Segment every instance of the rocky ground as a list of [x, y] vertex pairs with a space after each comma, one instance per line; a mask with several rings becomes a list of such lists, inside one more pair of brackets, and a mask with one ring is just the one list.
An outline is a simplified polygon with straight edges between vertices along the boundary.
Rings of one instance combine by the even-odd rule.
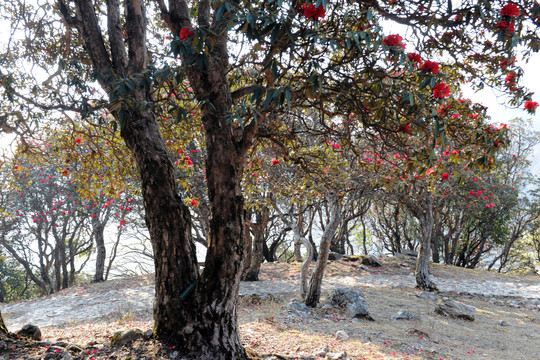
[[[262, 358], [307, 359], [337, 358], [366, 359], [540, 359], [540, 279], [534, 276], [516, 277], [434, 264], [431, 271], [442, 294], [427, 294], [415, 290], [411, 258], [386, 258], [382, 267], [371, 267], [354, 262], [334, 261], [329, 264], [323, 288], [323, 297], [327, 297], [331, 289], [338, 287], [363, 290], [372, 321], [352, 318], [343, 310], [323, 303], [317, 308], [306, 312], [296, 310], [289, 304], [297, 298], [299, 264], [263, 264], [260, 282], [242, 283], [239, 316], [242, 339], [245, 345]], [[16, 331], [29, 322], [41, 328], [43, 341], [29, 343], [25, 346], [6, 338], [0, 345], [0, 359], [143, 359], [181, 359], [173, 348], [150, 339], [153, 280], [151, 275], [111, 281], [103, 284], [85, 284], [44, 298], [0, 306], [9, 330]], [[474, 321], [450, 318], [434, 313], [443, 296], [476, 307]], [[127, 329], [140, 329], [139, 339], [125, 346], [109, 347], [113, 333]], [[392, 320], [400, 310], [412, 316], [407, 320]]]

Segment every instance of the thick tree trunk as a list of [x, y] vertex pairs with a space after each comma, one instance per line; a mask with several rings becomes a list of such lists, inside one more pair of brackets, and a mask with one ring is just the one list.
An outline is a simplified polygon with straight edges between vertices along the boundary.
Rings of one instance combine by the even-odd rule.
[[328, 261], [328, 257], [331, 241], [338, 227], [342, 217], [340, 204], [336, 196], [332, 200], [333, 202], [330, 220], [326, 227], [321, 239], [318, 258], [310, 280], [309, 289], [308, 293], [305, 298], [305, 303], [307, 306], [314, 307], [319, 303], [321, 292], [321, 286], [325, 268]]
[[[189, 317], [193, 311], [187, 302], [188, 298], [186, 292], [195, 287], [199, 277], [195, 248], [191, 238], [191, 221], [189, 211], [178, 195], [173, 165], [169, 157], [164, 141], [159, 132], [158, 125], [153, 113], [143, 110], [133, 111], [122, 128], [121, 133], [136, 162], [141, 178], [142, 192], [146, 213], [145, 219], [153, 246], [154, 255], [156, 295], [154, 305], [154, 333], [160, 339], [174, 342], [177, 334], [191, 332]], [[146, 102], [144, 94], [140, 94], [139, 104]]]
[[[264, 259], [263, 252], [264, 243], [265, 241], [264, 232], [269, 220], [269, 209], [264, 208], [256, 212], [256, 224], [252, 224], [254, 238], [251, 242], [252, 246], [251, 257], [248, 268], [244, 270], [244, 276], [243, 280], [248, 281], [257, 281], [259, 280], [258, 276]], [[247, 260], [244, 264], [248, 264]], [[250, 229], [246, 229], [247, 232]]]
[[96, 246], [96, 267], [93, 282], [102, 282], [105, 280], [104, 275], [105, 270], [106, 252], [104, 237], [104, 225], [100, 223], [96, 223], [93, 227], [94, 227], [94, 238]]
[[242, 281], [249, 281], [247, 279], [250, 268], [251, 267], [253, 250], [253, 239], [251, 235], [250, 229], [250, 225], [246, 222], [245, 229], [245, 251], [244, 266], [241, 278]]
[[[203, 274], [189, 306], [193, 305], [193, 309], [185, 314], [189, 331], [178, 332], [176, 344], [181, 347], [181, 353], [189, 359], [224, 359], [247, 359], [246, 355], [240, 340], [237, 319], [237, 304], [244, 249], [244, 204], [240, 185], [243, 171], [244, 153], [239, 153], [232, 135], [232, 131], [228, 131], [226, 116], [214, 118], [207, 115], [203, 117], [205, 126], [207, 142], [207, 172], [209, 201], [211, 206], [210, 239]], [[217, 102], [213, 105], [219, 109]]]
[[[204, 104], [202, 119], [206, 133], [207, 160], [206, 171], [211, 214], [207, 255], [203, 273], [200, 277], [195, 248], [191, 233], [191, 219], [189, 210], [178, 194], [174, 170], [153, 109], [152, 89], [137, 87], [128, 94], [115, 92], [118, 88], [112, 76], [128, 78], [147, 71], [148, 53], [146, 47], [146, 16], [143, 0], [124, 1], [125, 22], [121, 21], [120, 1], [107, 1], [109, 54], [96, 16], [93, 0], [75, 0], [78, 24], [82, 39], [95, 71], [101, 74], [98, 80], [114, 102], [122, 99], [122, 107], [113, 112], [121, 127], [121, 134], [134, 158], [139, 171], [146, 214], [145, 218], [153, 246], [155, 270], [154, 336], [175, 345], [184, 360], [196, 360], [247, 359], [238, 332], [236, 309], [244, 248], [244, 206], [240, 185], [245, 157], [256, 129], [248, 130], [249, 126], [244, 127], [241, 132], [236, 132], [230, 120], [232, 104], [227, 78], [228, 66], [226, 16], [208, 31], [216, 35], [210, 53], [204, 55], [207, 62], [202, 62], [198, 51], [189, 51], [189, 55], [180, 54], [187, 69], [190, 83], [198, 100]], [[179, 34], [181, 28], [191, 26], [188, 4], [184, 0], [159, 3], [163, 15], [174, 34]], [[200, 8], [199, 25], [210, 26], [210, 6]], [[62, 6], [61, 11], [67, 23], [73, 23], [70, 13]]]
[[429, 194], [428, 198], [425, 202], [423, 212], [416, 215], [420, 223], [422, 237], [418, 249], [418, 254], [415, 272], [417, 287], [426, 291], [437, 291], [437, 288], [430, 278], [429, 267], [431, 248], [431, 243], [433, 232], [433, 225], [434, 221], [433, 216], [433, 200]]

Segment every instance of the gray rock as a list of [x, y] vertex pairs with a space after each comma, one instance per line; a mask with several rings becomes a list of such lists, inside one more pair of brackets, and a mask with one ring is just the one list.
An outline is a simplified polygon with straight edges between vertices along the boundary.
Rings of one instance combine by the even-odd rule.
[[349, 336], [346, 331], [342, 330], [338, 330], [335, 335], [338, 340], [340, 340], [344, 341], [349, 340], [350, 337]]
[[144, 335], [142, 331], [138, 329], [131, 329], [121, 332], [116, 332], [111, 339], [111, 346], [123, 346], [135, 341], [139, 339], [143, 339]]
[[325, 345], [325, 347], [319, 350], [315, 355], [315, 356], [319, 357], [324, 358], [329, 351], [329, 349], [328, 345]]
[[335, 260], [339, 260], [345, 255], [335, 252], [329, 252], [328, 256], [328, 260], [335, 261]]
[[452, 300], [448, 298], [444, 298], [436, 307], [434, 311], [440, 314], [446, 316], [463, 319], [471, 321], [474, 321], [475, 311], [475, 307], [468, 305]]
[[370, 255], [366, 257], [364, 257], [361, 261], [361, 263], [364, 265], [375, 267], [381, 267], [383, 264], [375, 257], [376, 256]]
[[500, 320], [497, 324], [500, 326], [509, 326], [509, 324], [504, 320]]
[[403, 249], [401, 253], [402, 254], [407, 256], [416, 258], [418, 255], [417, 251], [412, 250], [408, 249]]
[[303, 303], [295, 302], [289, 302], [287, 306], [289, 310], [292, 310], [296, 312], [301, 315], [309, 315], [311, 314], [311, 310]]
[[416, 294], [416, 296], [420, 298], [425, 300], [436, 301], [440, 299], [440, 296], [436, 293], [429, 292], [425, 291], [423, 291]]
[[41, 341], [41, 333], [40, 328], [36, 326], [31, 324], [26, 324], [28, 325], [23, 326], [23, 328], [16, 333], [18, 335], [24, 337], [26, 337], [33, 340], [40, 341]]
[[62, 356], [61, 360], [73, 360], [73, 358], [69, 352], [65, 351], [62, 355]]
[[412, 320], [415, 318], [409, 311], [405, 310], [401, 310], [392, 316], [392, 320]]
[[336, 353], [332, 353], [330, 352], [326, 354], [326, 358], [329, 360], [335, 360], [344, 359], [347, 357], [347, 353], [344, 351], [343, 351]]
[[362, 290], [353, 290], [345, 288], [338, 288], [331, 291], [330, 300], [331, 305], [339, 307], [345, 309], [346, 313], [350, 316], [354, 318], [366, 318], [370, 320], [373, 320], [369, 314], [367, 304], [364, 297]]
[[275, 295], [270, 293], [254, 293], [256, 294], [243, 295], [241, 298], [248, 301], [253, 304], [261, 304], [269, 302], [280, 302], [279, 298]]

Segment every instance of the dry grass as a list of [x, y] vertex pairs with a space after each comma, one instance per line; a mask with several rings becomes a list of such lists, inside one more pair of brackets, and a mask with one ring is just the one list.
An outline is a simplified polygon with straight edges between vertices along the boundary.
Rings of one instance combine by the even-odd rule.
[[[449, 295], [455, 299], [476, 307], [476, 320], [472, 322], [447, 318], [434, 313], [435, 302], [418, 298], [413, 289], [381, 288], [370, 287], [363, 289], [371, 315], [376, 321], [352, 320], [339, 311], [322, 306], [313, 310], [310, 316], [302, 316], [287, 310], [287, 303], [294, 298], [295, 294], [281, 294], [277, 300], [254, 301], [248, 297], [241, 299], [238, 312], [242, 342], [262, 358], [271, 354], [287, 359], [318, 359], [317, 352], [327, 346], [331, 352], [346, 351], [350, 359], [451, 359], [455, 360], [476, 359], [540, 359], [540, 315], [537, 311], [493, 305], [484, 298]], [[174, 350], [155, 343], [142, 350], [114, 354], [106, 345], [114, 332], [130, 328], [149, 330], [152, 326], [151, 311], [141, 313], [114, 314], [103, 321], [62, 327], [42, 329], [44, 340], [63, 341], [93, 346], [91, 357], [97, 360], [108, 358], [126, 359], [132, 355], [134, 359], [143, 354], [148, 359], [168, 358], [167, 354]], [[386, 259], [383, 268], [361, 267], [354, 263], [332, 262], [328, 269], [326, 281], [331, 281], [332, 276], [372, 274], [408, 274], [411, 270], [395, 260]], [[461, 269], [447, 266], [435, 265], [432, 270], [439, 276], [456, 279], [471, 279], [514, 282], [517, 278], [481, 271]], [[299, 264], [264, 264], [261, 279], [293, 279], [299, 271]], [[416, 316], [414, 321], [391, 321], [392, 316], [402, 309], [407, 310]], [[337, 330], [344, 330], [351, 337], [347, 340], [339, 340], [335, 337]], [[120, 282], [92, 286], [92, 291], [99, 291], [99, 286], [126, 286]], [[521, 282], [538, 282], [538, 278], [530, 277], [526, 278], [520, 277]], [[499, 326], [501, 320], [505, 321], [510, 326]]]

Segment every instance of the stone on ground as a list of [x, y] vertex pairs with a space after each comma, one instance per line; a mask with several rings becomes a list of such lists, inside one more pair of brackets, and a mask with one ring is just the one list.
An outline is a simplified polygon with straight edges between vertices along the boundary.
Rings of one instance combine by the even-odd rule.
[[331, 305], [339, 307], [345, 310], [348, 315], [353, 318], [366, 318], [370, 320], [373, 320], [369, 314], [367, 304], [362, 291], [360, 290], [355, 290], [344, 288], [339, 288], [331, 290], [330, 301]]
[[338, 330], [336, 333], [336, 339], [344, 341], [349, 340], [350, 337], [349, 336], [346, 331], [342, 330]]
[[332, 353], [331, 352], [326, 354], [326, 359], [333, 360], [345, 359], [347, 357], [347, 353], [344, 351], [340, 351], [342, 352]]
[[452, 300], [448, 298], [444, 298], [436, 307], [434, 311], [442, 315], [472, 321], [474, 321], [475, 317], [475, 307], [468, 305]]
[[289, 302], [287, 306], [289, 310], [293, 310], [294, 311], [300, 315], [304, 315], [303, 316], [312, 314], [311, 313], [311, 311], [307, 305], [303, 303], [295, 302]]
[[26, 324], [28, 325], [23, 326], [23, 328], [17, 332], [17, 335], [24, 337], [26, 337], [33, 340], [40, 341], [42, 336], [39, 327], [31, 324]]
[[405, 310], [401, 310], [392, 316], [392, 320], [414, 320], [415, 318], [409, 311]]
[[125, 331], [121, 332], [120, 331], [115, 333], [111, 339], [111, 346], [123, 346], [135, 341], [139, 339], [143, 339], [144, 335], [142, 331], [138, 329], [130, 329]]

